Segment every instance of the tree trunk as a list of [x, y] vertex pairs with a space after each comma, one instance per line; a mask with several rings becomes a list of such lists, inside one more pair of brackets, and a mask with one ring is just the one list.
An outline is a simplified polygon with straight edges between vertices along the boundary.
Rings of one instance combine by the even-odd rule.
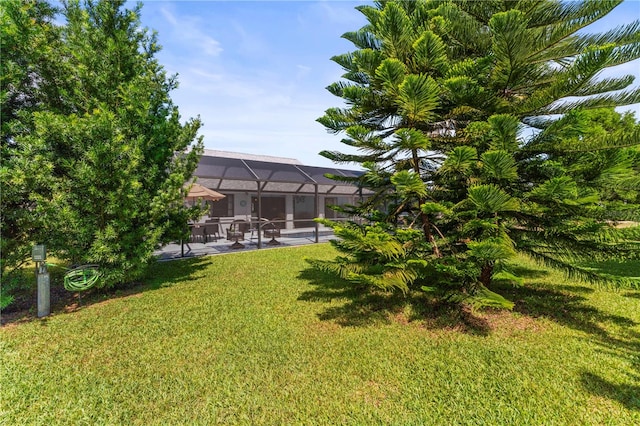
[[[420, 218], [422, 223], [422, 227], [425, 238], [432, 246], [432, 249], [435, 256], [439, 258], [442, 256], [431, 231], [431, 226], [430, 221], [428, 217], [424, 212], [420, 212]], [[412, 153], [413, 165], [414, 172], [420, 175], [420, 171], [418, 154], [417, 149], [412, 149]], [[427, 199], [419, 198], [418, 202], [419, 206], [425, 203]]]
[[482, 267], [479, 279], [482, 284], [486, 287], [490, 285], [494, 267], [493, 263], [487, 263]]
[[[430, 228], [431, 228], [430, 220], [426, 214], [421, 212], [420, 215], [422, 223], [423, 230], [426, 240], [432, 245], [432, 249], [435, 256], [439, 258], [442, 256]], [[422, 204], [427, 200], [420, 199], [418, 203]]]

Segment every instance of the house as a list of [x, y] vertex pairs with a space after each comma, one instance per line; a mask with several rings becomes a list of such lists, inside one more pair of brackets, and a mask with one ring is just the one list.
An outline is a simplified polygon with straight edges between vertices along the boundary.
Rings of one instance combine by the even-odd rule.
[[226, 195], [223, 200], [210, 203], [209, 218], [219, 218], [222, 223], [238, 219], [255, 222], [259, 218], [278, 221], [283, 229], [309, 228], [317, 225], [311, 220], [317, 216], [332, 219], [339, 219], [339, 214], [328, 207], [332, 205], [357, 204], [364, 195], [362, 189], [355, 185], [330, 179], [325, 174], [350, 177], [357, 177], [364, 172], [326, 167], [307, 166], [295, 159], [260, 155], [244, 154], [213, 150], [205, 150], [194, 173], [198, 183]]

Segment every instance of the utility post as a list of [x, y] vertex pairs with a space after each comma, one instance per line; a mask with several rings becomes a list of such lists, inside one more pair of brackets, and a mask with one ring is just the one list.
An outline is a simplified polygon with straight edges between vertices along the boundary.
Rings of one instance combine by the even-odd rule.
[[46, 249], [44, 245], [34, 245], [32, 252], [32, 258], [36, 263], [37, 291], [37, 317], [43, 317], [50, 315], [50, 277], [47, 269], [46, 260]]

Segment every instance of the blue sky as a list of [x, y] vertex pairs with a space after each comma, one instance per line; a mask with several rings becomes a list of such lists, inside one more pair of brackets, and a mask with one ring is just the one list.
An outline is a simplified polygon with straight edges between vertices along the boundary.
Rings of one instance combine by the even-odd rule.
[[[327, 108], [343, 106], [341, 99], [330, 94], [324, 87], [340, 78], [342, 69], [330, 60], [332, 56], [353, 50], [353, 44], [339, 37], [344, 33], [358, 29], [367, 22], [354, 7], [365, 2], [359, 1], [145, 1], [142, 10], [142, 25], [157, 31], [163, 50], [156, 56], [169, 74], [177, 74], [181, 86], [171, 94], [184, 119], [200, 115], [204, 125], [200, 132], [204, 137], [205, 148], [246, 153], [297, 158], [307, 165], [330, 166], [331, 162], [318, 155], [323, 149], [347, 151], [346, 146], [340, 143], [341, 135], [329, 135], [316, 120]], [[640, 18], [640, 0], [628, 0], [598, 24], [597, 30], [608, 29]], [[636, 60], [613, 71], [640, 77], [640, 61]], [[635, 105], [636, 116], [640, 118], [640, 105]]]

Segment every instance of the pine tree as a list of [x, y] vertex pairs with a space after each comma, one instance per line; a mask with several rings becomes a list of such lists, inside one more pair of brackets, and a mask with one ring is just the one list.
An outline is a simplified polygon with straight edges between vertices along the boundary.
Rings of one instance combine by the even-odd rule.
[[156, 247], [184, 224], [189, 213], [183, 204], [185, 193], [183, 186], [195, 169], [202, 147], [201, 138], [196, 138], [201, 122], [197, 117], [181, 125], [178, 109], [172, 102], [169, 93], [178, 86], [176, 79], [167, 75], [155, 58], [159, 48], [155, 35], [140, 26], [140, 5], [132, 10], [124, 9], [124, 1], [70, 1], [63, 2], [62, 12], [66, 22], [59, 30], [60, 36], [55, 50], [45, 51], [40, 59], [50, 64], [54, 72], [39, 75], [38, 86], [50, 91], [51, 96], [38, 98], [41, 104], [37, 111], [25, 111], [18, 123], [24, 128], [15, 134], [11, 174], [23, 174], [20, 165], [36, 158], [47, 175], [45, 183], [30, 194], [34, 214], [44, 219], [34, 224], [35, 234], [56, 255], [73, 263], [96, 263], [102, 272], [102, 285], [108, 286], [136, 279], [145, 269]]
[[[511, 307], [511, 303], [489, 290], [492, 280], [520, 281], [506, 269], [508, 262], [518, 251], [584, 280], [607, 280], [579, 265], [582, 260], [639, 257], [639, 228], [615, 229], [617, 219], [640, 221], [634, 190], [638, 177], [637, 148], [640, 142], [639, 126], [622, 126], [619, 119], [607, 133], [588, 131], [586, 111], [640, 102], [640, 89], [629, 88], [634, 76], [598, 79], [599, 71], [640, 57], [640, 21], [600, 34], [590, 34], [580, 30], [609, 13], [620, 1], [561, 2], [557, 1], [427, 1], [407, 2], [381, 1], [372, 6], [357, 7], [369, 21], [362, 29], [344, 35], [358, 50], [332, 58], [346, 70], [342, 80], [327, 87], [331, 93], [344, 99], [346, 108], [331, 108], [318, 120], [331, 132], [347, 134], [342, 141], [353, 150], [347, 153], [325, 151], [320, 154], [339, 163], [359, 163], [367, 170], [356, 182], [376, 194], [352, 212], [370, 219], [368, 225], [342, 225], [326, 221], [342, 239], [334, 244], [347, 255], [332, 262], [313, 262], [317, 267], [337, 272], [347, 279], [405, 291], [414, 286], [445, 293], [449, 299], [483, 305]], [[619, 192], [606, 195], [603, 186], [614, 175]], [[594, 155], [609, 166], [598, 170], [589, 166]], [[404, 218], [410, 229], [400, 229], [397, 218]], [[376, 240], [386, 241], [377, 251], [370, 243]]]
[[[34, 194], [47, 192], [49, 172], [48, 164], [39, 156], [17, 141], [20, 135], [27, 133], [34, 113], [40, 111], [54, 99], [55, 85], [48, 85], [43, 82], [53, 80], [55, 65], [44, 59], [48, 52], [56, 51], [60, 41], [58, 29], [52, 24], [56, 10], [44, 1], [8, 0], [0, 3], [0, 91], [0, 128], [0, 274], [4, 277], [5, 270], [21, 265], [28, 257], [32, 242], [40, 240], [43, 218], [36, 214]], [[5, 289], [9, 281], [5, 278]]]

